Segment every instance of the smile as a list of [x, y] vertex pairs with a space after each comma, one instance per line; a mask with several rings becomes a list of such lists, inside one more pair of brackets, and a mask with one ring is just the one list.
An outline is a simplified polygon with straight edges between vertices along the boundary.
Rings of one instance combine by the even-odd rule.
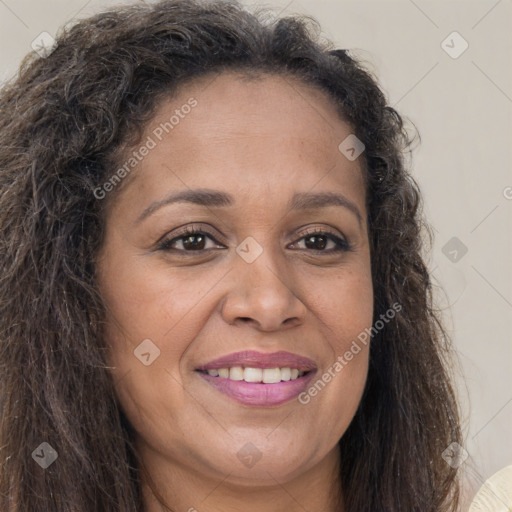
[[307, 388], [316, 371], [316, 365], [311, 359], [286, 352], [277, 352], [269, 354], [252, 351], [246, 351], [225, 356], [210, 362], [196, 369], [199, 376], [221, 393], [236, 401], [245, 405], [265, 407], [279, 405], [294, 399]]

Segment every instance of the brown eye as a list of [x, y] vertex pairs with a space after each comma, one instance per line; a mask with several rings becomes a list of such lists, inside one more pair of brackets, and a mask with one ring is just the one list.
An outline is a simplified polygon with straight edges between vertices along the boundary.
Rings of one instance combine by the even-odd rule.
[[181, 237], [181, 238], [177, 240], [181, 240], [183, 245], [184, 249], [201, 250], [205, 249], [206, 242], [206, 238], [204, 234], [196, 234], [194, 235], [189, 235], [185, 237]]
[[[191, 228], [187, 228], [181, 235], [164, 240], [158, 245], [157, 249], [165, 251], [188, 252], [199, 252], [217, 248], [223, 248], [210, 233], [200, 230]], [[209, 240], [214, 243], [213, 246], [208, 247], [207, 245]]]
[[309, 249], [321, 250], [325, 248], [328, 244], [328, 237], [320, 235], [311, 235], [309, 236], [304, 238], [306, 241], [305, 246]]
[[[296, 242], [295, 242], [294, 246], [303, 240], [305, 241], [305, 249], [326, 253], [330, 253], [344, 251], [344, 252], [352, 250], [350, 244], [345, 240], [331, 233], [323, 231], [313, 231], [308, 233]], [[328, 247], [330, 243], [331, 247]], [[302, 250], [302, 247], [298, 248]]]

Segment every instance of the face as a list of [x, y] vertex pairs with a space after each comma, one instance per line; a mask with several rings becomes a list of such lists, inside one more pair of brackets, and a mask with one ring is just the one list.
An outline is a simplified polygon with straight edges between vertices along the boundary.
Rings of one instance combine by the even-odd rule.
[[339, 118], [325, 93], [287, 78], [266, 76], [251, 80], [235, 74], [223, 74], [211, 81], [197, 81], [160, 106], [141, 142], [133, 169], [109, 210], [106, 222], [106, 239], [98, 260], [98, 284], [108, 310], [105, 333], [120, 404], [135, 430], [142, 456], [205, 476], [230, 475], [231, 481], [254, 485], [285, 482], [316, 466], [336, 452], [336, 445], [351, 422], [361, 398], [367, 375], [368, 347], [363, 345], [346, 357], [358, 335], [372, 324], [373, 299], [362, 162], [346, 158], [338, 147], [354, 130]]

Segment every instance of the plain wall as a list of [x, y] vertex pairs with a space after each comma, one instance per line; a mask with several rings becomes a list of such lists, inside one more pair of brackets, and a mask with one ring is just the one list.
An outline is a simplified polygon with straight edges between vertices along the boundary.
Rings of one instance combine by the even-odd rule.
[[[412, 172], [424, 192], [425, 212], [437, 235], [428, 263], [446, 292], [442, 306], [463, 367], [464, 379], [457, 377], [465, 412], [466, 448], [475, 467], [463, 464], [469, 497], [491, 475], [512, 463], [512, 276], [512, 184], [511, 161], [512, 135], [512, 1], [493, 1], [364, 1], [341, 0], [336, 1], [276, 0], [264, 3], [280, 14], [311, 14], [319, 20], [325, 34], [338, 48], [353, 49], [377, 75], [390, 103], [417, 126], [422, 141], [413, 154]], [[0, 5], [0, 82], [13, 75], [25, 54], [31, 51], [31, 43], [43, 30], [53, 35], [64, 22], [92, 14], [119, 2], [74, 0], [1, 0]], [[455, 30], [470, 46], [456, 59], [447, 54], [441, 44]], [[452, 36], [445, 42], [453, 53], [462, 47], [463, 41]], [[461, 258], [464, 245], [468, 251]]]

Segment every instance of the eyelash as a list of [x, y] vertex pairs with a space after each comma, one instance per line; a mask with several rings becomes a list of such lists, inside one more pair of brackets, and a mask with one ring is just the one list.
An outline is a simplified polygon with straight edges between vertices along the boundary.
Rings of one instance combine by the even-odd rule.
[[[190, 236], [205, 235], [216, 243], [220, 245], [212, 234], [206, 230], [197, 228], [193, 226], [188, 226], [183, 232], [171, 239], [165, 239], [157, 245], [157, 250], [173, 252], [196, 254], [202, 254], [213, 249], [188, 250], [182, 249], [176, 249], [171, 247], [174, 243]], [[322, 236], [331, 240], [336, 244], [336, 248], [327, 250], [309, 249], [309, 251], [313, 251], [317, 253], [331, 254], [341, 252], [349, 252], [353, 251], [351, 244], [347, 241], [327, 231], [317, 228], [313, 228], [306, 231], [297, 241], [299, 241], [312, 236]], [[301, 250], [308, 250], [307, 248]]]

